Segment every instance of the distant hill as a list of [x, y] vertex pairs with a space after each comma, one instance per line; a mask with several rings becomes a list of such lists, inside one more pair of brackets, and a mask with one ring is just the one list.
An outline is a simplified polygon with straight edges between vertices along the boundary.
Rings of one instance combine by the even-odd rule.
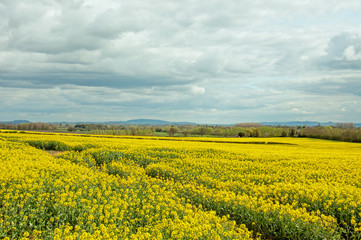
[[9, 124], [17, 124], [28, 123], [32, 123], [30, 121], [26, 120], [14, 120], [12, 121], [1, 121], [0, 123]]
[[122, 121], [117, 121], [103, 122], [103, 124], [108, 124], [113, 125], [117, 124], [128, 125], [136, 125], [155, 126], [176, 125], [197, 125], [196, 123], [190, 122], [171, 122], [162, 120], [150, 119], [132, 119], [134, 120]]
[[197, 123], [189, 122], [173, 122], [161, 120], [153, 119], [131, 119], [133, 120], [121, 121], [116, 121], [96, 122], [84, 122], [86, 121], [80, 122], [52, 122], [50, 123], [61, 124], [59, 123], [66, 124], [96, 124], [115, 125], [127, 125], [146, 126], [162, 126], [175, 125], [179, 126], [180, 125], [198, 125]]
[[285, 122], [261, 122], [261, 124], [269, 126], [311, 126], [318, 126], [318, 124], [323, 125], [327, 125], [325, 126], [332, 125], [336, 125], [336, 123], [333, 124], [332, 122], [324, 123], [322, 123], [314, 121], [289, 121]]

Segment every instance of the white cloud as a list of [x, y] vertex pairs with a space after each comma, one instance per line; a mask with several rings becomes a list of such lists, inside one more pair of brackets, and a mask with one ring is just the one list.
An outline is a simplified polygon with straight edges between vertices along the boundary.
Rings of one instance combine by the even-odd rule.
[[191, 87], [191, 92], [194, 94], [204, 94], [205, 92], [205, 88], [194, 85]]
[[356, 52], [355, 48], [352, 44], [351, 46], [349, 46], [344, 50], [343, 55], [346, 60], [349, 61], [361, 60], [361, 48], [359, 52]]

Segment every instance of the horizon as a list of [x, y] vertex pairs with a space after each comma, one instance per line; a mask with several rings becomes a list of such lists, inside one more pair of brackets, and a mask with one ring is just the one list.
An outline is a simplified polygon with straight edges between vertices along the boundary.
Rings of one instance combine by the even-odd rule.
[[[142, 120], [143, 122], [152, 121], [165, 122], [170, 124], [174, 123], [175, 124], [182, 124], [187, 125], [187, 124], [216, 126], [217, 125], [227, 125], [248, 124], [246, 123], [253, 124], [267, 124], [267, 123], [271, 124], [275, 124], [298, 123], [305, 123], [303, 124], [311, 123], [316, 124], [318, 123], [322, 125], [327, 124], [350, 123], [354, 124], [359, 125], [361, 124], [361, 120], [360, 122], [338, 122], [332, 121], [322, 122], [309, 120], [301, 121], [270, 121], [250, 122], [246, 122], [224, 123], [206, 123], [182, 121], [171, 121], [160, 119], [159, 119], [158, 119], [136, 118], [138, 119], [119, 120], [101, 121], [30, 121], [26, 119], [4, 120], [0, 120], [0, 123], [5, 123], [20, 122], [25, 121], [31, 123], [46, 123], [51, 124], [72, 123], [84, 123], [91, 124], [96, 123], [94, 124], [113, 123], [124, 123]], [[270, 125], [273, 126], [275, 125]]]
[[0, 3], [0, 119], [27, 119], [31, 121], [56, 122], [60, 120], [70, 122], [95, 122], [118, 121], [117, 119], [139, 119], [141, 115], [149, 119], [166, 119], [171, 122], [200, 122], [206, 124], [231, 124], [243, 122], [275, 122], [296, 121], [337, 122], [360, 122], [361, 116], [361, 15], [361, 1], [356, 0], [334, 1], [297, 1], [287, 2], [275, 0], [247, 1], [202, 1], [192, 2], [166, 1], [153, 4], [138, 0], [123, 2], [108, 0], [74, 1], [42, 1], [30, 0], [25, 2], [17, 1], [7, 1]]

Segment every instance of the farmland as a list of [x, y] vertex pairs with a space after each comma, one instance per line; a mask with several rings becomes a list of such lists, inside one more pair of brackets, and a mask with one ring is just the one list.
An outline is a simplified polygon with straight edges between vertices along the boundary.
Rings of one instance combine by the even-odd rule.
[[173, 138], [82, 135], [1, 131], [0, 139], [0, 239], [241, 239], [361, 239], [361, 144], [302, 138]]

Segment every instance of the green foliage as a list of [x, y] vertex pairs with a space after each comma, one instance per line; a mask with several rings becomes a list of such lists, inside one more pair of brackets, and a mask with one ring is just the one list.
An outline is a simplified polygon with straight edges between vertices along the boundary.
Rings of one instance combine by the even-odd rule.
[[254, 137], [260, 137], [261, 135], [260, 130], [259, 132], [258, 128], [255, 128], [255, 130], [254, 128], [252, 132], [253, 136]]
[[245, 133], [243, 132], [239, 132], [238, 135], [240, 137], [244, 137], [245, 135]]
[[246, 132], [245, 136], [246, 134], [246, 137], [253, 137], [253, 131], [251, 129], [247, 129]]
[[67, 130], [71, 132], [76, 131], [76, 128], [73, 126], [69, 126]]
[[168, 131], [169, 136], [173, 137], [175, 133], [176, 133], [180, 130], [176, 127], [173, 126], [169, 128], [169, 133]]
[[288, 129], [284, 129], [282, 132], [281, 137], [288, 137]]
[[14, 124], [0, 123], [0, 129], [4, 129], [29, 130], [56, 130], [56, 126], [57, 125], [38, 122], [36, 123], [28, 123]]
[[361, 128], [340, 128], [329, 126], [318, 126], [316, 127], [307, 127], [300, 130], [299, 136], [302, 137], [308, 137], [325, 139], [332, 140], [351, 142], [361, 142]]
[[39, 149], [46, 150], [60, 151], [64, 151], [71, 150], [71, 147], [70, 147], [64, 143], [56, 141], [50, 140], [52, 141], [45, 141], [33, 140], [30, 140], [26, 141], [29, 145]]
[[[258, 124], [251, 123], [239, 124], [232, 126], [197, 125], [163, 126], [142, 126], [91, 124], [86, 124], [66, 125], [60, 124], [58, 125], [42, 123], [24, 123], [20, 124], [0, 124], [0, 128], [5, 129], [12, 129], [12, 131], [27, 130], [68, 131], [72, 132], [77, 131], [86, 131], [89, 133], [99, 135], [115, 135], [148, 136], [172, 136], [196, 137], [203, 136], [226, 137], [307, 137], [352, 142], [361, 142], [361, 128], [356, 128], [354, 124], [350, 123], [339, 123], [335, 126], [318, 126], [314, 127], [300, 126], [296, 127], [278, 126], [265, 126]], [[56, 144], [52, 146], [48, 144], [40, 144], [31, 143], [42, 149], [49, 148], [63, 148]], [[81, 151], [85, 149], [79, 147], [76, 151]]]
[[75, 146], [74, 147], [73, 145], [72, 150], [79, 152], [81, 152], [88, 149], [92, 148], [96, 148], [98, 146], [91, 144], [80, 144]]
[[43, 141], [39, 140], [30, 140], [26, 141], [29, 145], [38, 149], [44, 150], [63, 151], [69, 151], [73, 150], [79, 152], [83, 151], [87, 149], [96, 147], [95, 145], [91, 144], [87, 144], [72, 146], [70, 146], [62, 142], [51, 140], [47, 140]]

